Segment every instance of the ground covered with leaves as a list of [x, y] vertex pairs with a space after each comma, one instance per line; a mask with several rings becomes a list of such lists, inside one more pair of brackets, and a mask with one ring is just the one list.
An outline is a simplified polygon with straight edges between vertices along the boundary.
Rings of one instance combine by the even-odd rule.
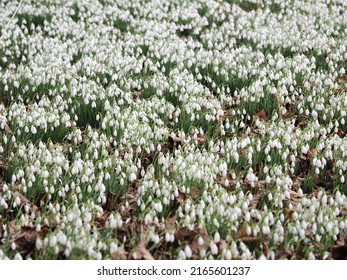
[[347, 47], [347, 2], [339, 0], [146, 0], [2, 0], [0, 7], [0, 259], [316, 259], [343, 259], [347, 257], [347, 137], [346, 111], [347, 107], [346, 75]]

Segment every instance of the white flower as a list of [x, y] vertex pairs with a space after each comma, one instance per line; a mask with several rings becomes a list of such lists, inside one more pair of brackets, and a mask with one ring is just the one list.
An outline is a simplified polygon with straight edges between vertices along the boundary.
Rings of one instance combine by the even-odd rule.
[[211, 254], [213, 255], [217, 255], [218, 253], [218, 248], [216, 244], [215, 243], [211, 241], [210, 246]]
[[315, 260], [316, 259], [313, 253], [311, 252], [309, 252], [308, 256], [308, 260]]
[[182, 250], [180, 250], [178, 254], [178, 258], [177, 256], [178, 260], [185, 260], [186, 259], [186, 255], [184, 251]]
[[20, 253], [17, 252], [14, 257], [14, 260], [23, 260], [23, 259]]
[[227, 260], [231, 260], [232, 256], [232, 254], [230, 250], [227, 250], [225, 253], [225, 259]]
[[129, 181], [131, 181], [131, 182], [136, 180], [136, 175], [133, 171], [129, 176]]
[[217, 231], [214, 236], [214, 242], [217, 243], [220, 241], [220, 235]]
[[187, 259], [188, 257], [188, 259], [192, 257], [192, 253], [191, 248], [187, 245], [186, 245], [184, 250], [186, 257]]
[[200, 235], [198, 239], [198, 243], [201, 247], [204, 243], [204, 240]]
[[170, 242], [171, 238], [171, 234], [167, 232], [166, 232], [165, 236], [165, 240], [167, 243]]

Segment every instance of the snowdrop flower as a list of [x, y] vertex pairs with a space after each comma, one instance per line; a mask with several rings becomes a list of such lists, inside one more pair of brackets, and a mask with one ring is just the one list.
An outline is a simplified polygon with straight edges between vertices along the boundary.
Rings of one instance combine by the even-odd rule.
[[213, 255], [217, 255], [218, 253], [218, 248], [216, 244], [215, 243], [211, 241], [210, 246], [211, 254]]
[[178, 260], [185, 260], [186, 258], [186, 253], [184, 251], [180, 250], [178, 254], [178, 258], [177, 256]]
[[200, 236], [198, 239], [198, 243], [201, 247], [204, 243], [204, 239]]
[[129, 181], [135, 181], [136, 179], [136, 175], [133, 171], [129, 176]]
[[309, 252], [308, 256], [308, 260], [315, 260], [315, 257], [313, 253], [311, 252]]
[[214, 236], [214, 242], [217, 243], [220, 241], [220, 236], [218, 232], [216, 232]]
[[170, 242], [171, 238], [171, 234], [167, 232], [165, 235], [165, 240], [168, 244]]
[[188, 257], [188, 259], [192, 257], [192, 253], [191, 248], [187, 245], [186, 245], [184, 250], [186, 257], [187, 259]]

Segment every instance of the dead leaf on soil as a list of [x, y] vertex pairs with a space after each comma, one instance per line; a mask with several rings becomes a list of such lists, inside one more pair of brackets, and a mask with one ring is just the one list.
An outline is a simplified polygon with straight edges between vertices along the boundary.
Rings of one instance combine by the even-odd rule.
[[172, 146], [179, 145], [184, 145], [184, 140], [180, 137], [176, 135], [170, 135], [168, 138], [169, 145], [170, 143]]
[[145, 171], [148, 167], [149, 165], [150, 167], [150, 163], [151, 165], [154, 159], [155, 153], [153, 152], [151, 152], [147, 154], [143, 157], [142, 162], [142, 166], [144, 169]]
[[239, 239], [246, 237], [248, 237], [247, 233], [246, 232], [246, 226], [244, 223], [239, 229], [237, 233], [236, 234], [236, 238]]
[[200, 228], [196, 226], [193, 230], [191, 230], [186, 227], [182, 227], [177, 230], [174, 235], [175, 235], [175, 241], [182, 241], [182, 240], [191, 242], [192, 241], [197, 237], [200, 236], [206, 240], [208, 235], [206, 231], [206, 230]]
[[46, 192], [42, 192], [38, 197], [37, 202], [36, 200], [35, 206], [39, 208], [45, 207], [46, 203], [47, 192], [46, 194]]
[[258, 205], [262, 196], [263, 196], [263, 191], [259, 191], [258, 193], [254, 195], [252, 200], [251, 200], [249, 204], [249, 208], [257, 208]]
[[228, 243], [224, 240], [220, 240], [217, 245], [218, 245], [219, 251], [220, 252], [221, 252], [228, 247], [227, 244]]
[[200, 196], [201, 192], [201, 188], [197, 186], [193, 187], [190, 193], [191, 196], [193, 200], [195, 200]]
[[140, 260], [142, 259], [147, 260], [152, 260], [154, 259], [150, 252], [148, 251], [144, 242], [145, 241], [140, 241], [136, 247], [132, 255], [135, 260]]
[[42, 227], [40, 232], [36, 231], [35, 227], [34, 227], [25, 226], [21, 227], [20, 231], [13, 235], [10, 241], [15, 243], [17, 248], [21, 253], [23, 255], [27, 255], [31, 253], [34, 250], [37, 237], [40, 235], [40, 236], [44, 236], [46, 235], [48, 231], [48, 227], [44, 226]]
[[309, 118], [306, 116], [301, 115], [299, 120], [299, 116], [298, 115], [295, 119], [295, 120], [294, 124], [295, 128], [302, 128], [306, 127], [306, 126], [308, 123]]
[[294, 203], [300, 200], [301, 198], [301, 196], [296, 192], [292, 190], [289, 190], [290, 197], [291, 201], [295, 202]]
[[344, 242], [345, 243], [340, 245], [336, 245], [332, 247], [331, 247], [330, 251], [333, 259], [338, 260], [347, 260], [347, 237]]
[[3, 177], [0, 176], [0, 193], [4, 192], [3, 191]]
[[122, 218], [125, 220], [131, 217], [131, 215], [133, 211], [133, 210], [132, 206], [128, 205], [130, 206], [124, 208], [124, 209], [121, 213]]
[[128, 252], [127, 252], [122, 248], [120, 248], [116, 251], [118, 252], [113, 253], [110, 257], [111, 260], [127, 260], [128, 258]]
[[305, 179], [298, 176], [292, 178], [293, 182], [293, 186], [300, 187], [303, 183], [305, 180]]
[[205, 141], [205, 136], [200, 134], [194, 134], [192, 137], [192, 139], [196, 140], [198, 143], [199, 144], [203, 144]]
[[[138, 236], [139, 234], [147, 231], [149, 226], [150, 225], [147, 225], [138, 220], [134, 220], [129, 223], [124, 223], [124, 221], [122, 226], [117, 228], [117, 237], [119, 240], [123, 240], [125, 238], [130, 239], [134, 236]], [[157, 230], [158, 230], [159, 232], [160, 228], [159, 224], [153, 224], [155, 225]]]
[[106, 221], [110, 215], [110, 212], [108, 211], [103, 211], [102, 215], [101, 216], [96, 218], [96, 225], [99, 230], [104, 229], [105, 227]]
[[240, 238], [240, 242], [241, 241], [246, 244], [248, 245], [255, 244], [256, 244], [262, 241], [261, 240], [259, 237], [242, 237], [244, 238]]
[[133, 92], [133, 97], [135, 98], [139, 98], [141, 96], [142, 92], [143, 91], [135, 90]]
[[16, 228], [16, 222], [17, 221], [13, 220], [7, 223], [7, 231], [9, 235], [10, 236], [11, 236], [15, 233], [17, 229]]
[[17, 191], [13, 193], [13, 195], [15, 199], [18, 197], [20, 201], [20, 206], [27, 205], [28, 205], [30, 210], [36, 213], [38, 213], [39, 210], [38, 207], [28, 200], [27, 198]]
[[267, 243], [265, 242], [263, 242], [262, 245], [263, 254], [266, 256], [267, 256], [269, 252], [269, 248]]
[[289, 259], [293, 256], [293, 252], [289, 249], [287, 248], [283, 248], [285, 249], [280, 250], [275, 253], [275, 259], [280, 259], [284, 257], [287, 259]]
[[0, 171], [6, 171], [8, 167], [9, 166], [5, 163], [1, 161], [0, 162]]
[[12, 134], [12, 130], [10, 128], [7, 123], [5, 123], [4, 128], [5, 132], [7, 135]]
[[[191, 249], [193, 253], [193, 255], [192, 259], [199, 259], [200, 256], [199, 256], [201, 249], [209, 244], [210, 240], [207, 231], [205, 230], [200, 229], [196, 227], [193, 231], [189, 232], [183, 232], [185, 233], [182, 235], [181, 236], [182, 230], [178, 236], [178, 237], [183, 239], [177, 240], [180, 241], [188, 241]], [[220, 246], [220, 251], [222, 250], [221, 248], [227, 245], [224, 244], [225, 241], [223, 240], [219, 242], [218, 241], [217, 245]], [[201, 246], [199, 243], [199, 236], [200, 238], [201, 236], [204, 241], [204, 242]], [[176, 240], [176, 233], [175, 235], [175, 242]], [[187, 236], [183, 235], [188, 234], [188, 236]]]
[[184, 203], [187, 197], [187, 194], [183, 192], [179, 191], [178, 192], [178, 196], [176, 197], [175, 198], [176, 201], [180, 204]]
[[255, 122], [258, 118], [258, 120], [263, 121], [267, 123], [270, 121], [267, 115], [265, 110], [263, 109], [261, 110], [254, 115], [253, 116], [253, 122]]
[[340, 137], [342, 138], [345, 134], [345, 132], [341, 129], [339, 128], [336, 134]]
[[117, 195], [111, 191], [107, 193], [106, 199], [106, 203], [103, 205], [103, 209], [106, 210], [114, 210], [116, 203], [117, 199]]
[[174, 216], [167, 218], [165, 221], [165, 227], [167, 231], [172, 231], [176, 228], [176, 224], [177, 218], [176, 216]]
[[317, 156], [317, 152], [316, 149], [312, 149], [312, 148], [308, 150], [307, 155], [309, 159], [312, 159], [313, 157]]
[[296, 122], [298, 115], [287, 113], [288, 114], [283, 115], [282, 118], [284, 121], [290, 121], [294, 120], [294, 122]]

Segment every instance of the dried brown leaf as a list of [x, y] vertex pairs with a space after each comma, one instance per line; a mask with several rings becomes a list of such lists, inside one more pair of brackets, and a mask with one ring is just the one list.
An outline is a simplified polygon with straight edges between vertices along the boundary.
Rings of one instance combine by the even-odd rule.
[[10, 236], [12, 236], [16, 231], [16, 222], [17, 221], [13, 220], [7, 223], [7, 231]]
[[105, 210], [109, 210], [110, 211], [114, 210], [117, 199], [117, 195], [114, 193], [110, 191], [109, 193], [108, 191], [106, 198], [106, 202], [103, 206], [104, 211]]
[[135, 98], [139, 98], [141, 96], [142, 92], [143, 91], [134, 90], [133, 93], [133, 97]]
[[4, 126], [5, 133], [9, 135], [10, 134], [12, 134], [12, 131], [6, 122]]
[[153, 163], [155, 153], [153, 152], [151, 152], [147, 154], [143, 157], [142, 162], [142, 167], [146, 170], [151, 163], [152, 165], [152, 161]]
[[288, 114], [283, 115], [282, 118], [284, 121], [290, 121], [294, 120], [295, 123], [296, 119], [297, 121], [298, 115], [287, 113]]
[[7, 170], [8, 166], [7, 164], [1, 161], [0, 162], [0, 171], [4, 171]]
[[108, 211], [103, 211], [102, 215], [99, 217], [97, 217], [95, 221], [96, 221], [96, 225], [99, 230], [100, 230], [105, 228], [106, 221], [110, 215], [110, 212]]
[[329, 170], [328, 169], [325, 173], [325, 175], [329, 181], [332, 180], [333, 177], [331, 171]]
[[39, 196], [38, 203], [37, 203], [39, 207], [43, 207], [45, 205], [45, 201], [47, 193], [45, 192], [43, 193]]
[[275, 253], [275, 259], [280, 259], [284, 257], [284, 258], [289, 259], [294, 255], [292, 251], [290, 249], [286, 248], [285, 248], [281, 250], [280, 250]]
[[33, 212], [38, 213], [39, 210], [38, 207], [28, 200], [27, 198], [17, 191], [15, 191], [13, 195], [15, 199], [18, 197], [20, 201], [20, 206], [27, 205], [28, 205], [30, 210]]
[[180, 204], [181, 204], [185, 202], [187, 197], [187, 194], [183, 192], [179, 191], [178, 192], [178, 196], [174, 199]]
[[241, 241], [246, 244], [248, 245], [252, 244], [256, 244], [260, 242], [261, 242], [261, 238], [257, 237], [242, 237], [244, 238], [240, 238], [240, 242]]
[[175, 241], [183, 241], [181, 240], [192, 242], [196, 237], [200, 236], [206, 239], [208, 235], [206, 231], [206, 230], [200, 228], [196, 226], [193, 230], [191, 230], [186, 227], [182, 227], [177, 230], [174, 235], [175, 235]]
[[292, 190], [289, 190], [290, 198], [293, 202], [297, 202], [298, 201], [301, 199], [301, 196], [296, 192]]
[[3, 191], [3, 178], [4, 177], [0, 176], [0, 193], [4, 192]]
[[267, 243], [265, 242], [263, 242], [262, 245], [263, 254], [266, 256], [267, 256], [269, 252], [269, 248]]
[[254, 195], [252, 200], [251, 200], [249, 204], [249, 208], [257, 208], [258, 205], [262, 196], [263, 196], [263, 191], [259, 191], [258, 193]]
[[181, 137], [174, 135], [173, 136], [169, 136], [168, 138], [168, 142], [172, 145], [184, 145], [184, 141]]
[[124, 208], [124, 209], [121, 213], [122, 218], [126, 220], [126, 219], [130, 218], [133, 211], [133, 208], [130, 204], [129, 206]]
[[227, 244], [228, 243], [224, 240], [220, 240], [217, 245], [218, 245], [219, 249], [220, 253], [221, 252], [228, 247]]
[[196, 140], [198, 143], [199, 144], [203, 144], [205, 141], [205, 136], [200, 134], [194, 134], [192, 137], [192, 139]]
[[122, 248], [118, 248], [117, 252], [113, 253], [110, 257], [110, 259], [115, 260], [127, 260], [128, 258], [128, 252], [127, 252]]
[[341, 129], [339, 128], [336, 134], [340, 137], [342, 138], [345, 134], [345, 132]]
[[311, 148], [311, 149], [308, 150], [307, 155], [309, 159], [311, 159], [316, 156], [317, 156], [317, 152], [316, 149]]
[[245, 238], [248, 237], [248, 236], [246, 232], [246, 226], [244, 223], [240, 228], [236, 234], [236, 238], [239, 239]]
[[144, 242], [145, 241], [140, 241], [136, 247], [132, 255], [135, 260], [143, 259], [146, 260], [152, 260], [154, 259], [150, 252], [148, 251]]
[[293, 186], [295, 186], [300, 187], [303, 183], [305, 180], [305, 179], [298, 176], [292, 178], [293, 182]]
[[253, 119], [254, 123], [258, 118], [258, 120], [263, 121], [267, 123], [270, 121], [267, 115], [265, 110], [263, 109], [261, 110], [254, 115], [253, 114]]
[[36, 228], [26, 227], [22, 227], [20, 231], [12, 236], [12, 237], [11, 241], [15, 243], [17, 247], [20, 251], [26, 250], [30, 249], [29, 250], [33, 249], [38, 234], [35, 229]]
[[166, 219], [165, 220], [165, 227], [167, 231], [172, 231], [176, 228], [176, 224], [177, 218], [176, 216], [171, 216], [173, 217], [170, 217]]
[[295, 127], [297, 127], [302, 128], [306, 126], [308, 122], [307, 119], [305, 119], [301, 121], [300, 122], [297, 118], [295, 121], [295, 125], [294, 123]]
[[[186, 232], [187, 234], [191, 234], [187, 237], [183, 235], [179, 237], [182, 238], [187, 238], [185, 239], [177, 240], [179, 241], [177, 242], [184, 241], [188, 241], [191, 249], [193, 253], [193, 255], [192, 259], [199, 259], [200, 257], [200, 253], [201, 249], [205, 247], [209, 242], [210, 239], [206, 230], [198, 229], [200, 228], [195, 228], [194, 230], [190, 232], [191, 233]], [[204, 242], [201, 246], [199, 243], [199, 236], [200, 238], [201, 236], [204, 241]], [[221, 241], [217, 244], [223, 247], [224, 245], [224, 241]], [[176, 239], [175, 239], [176, 243], [177, 241]], [[175, 237], [176, 238], [176, 234]]]
[[40, 235], [40, 236], [44, 236], [46, 235], [48, 231], [48, 227], [44, 226], [42, 227], [40, 232], [37, 232], [35, 227], [34, 227], [25, 226], [21, 227], [20, 231], [13, 235], [10, 241], [15, 243], [17, 248], [21, 253], [23, 255], [27, 255], [31, 253], [34, 250], [37, 237]]
[[193, 187], [190, 193], [191, 196], [193, 200], [195, 200], [200, 196], [201, 192], [201, 188], [197, 186]]
[[331, 247], [330, 251], [333, 259], [338, 260], [347, 260], [347, 237], [344, 242], [344, 244], [339, 244]]

